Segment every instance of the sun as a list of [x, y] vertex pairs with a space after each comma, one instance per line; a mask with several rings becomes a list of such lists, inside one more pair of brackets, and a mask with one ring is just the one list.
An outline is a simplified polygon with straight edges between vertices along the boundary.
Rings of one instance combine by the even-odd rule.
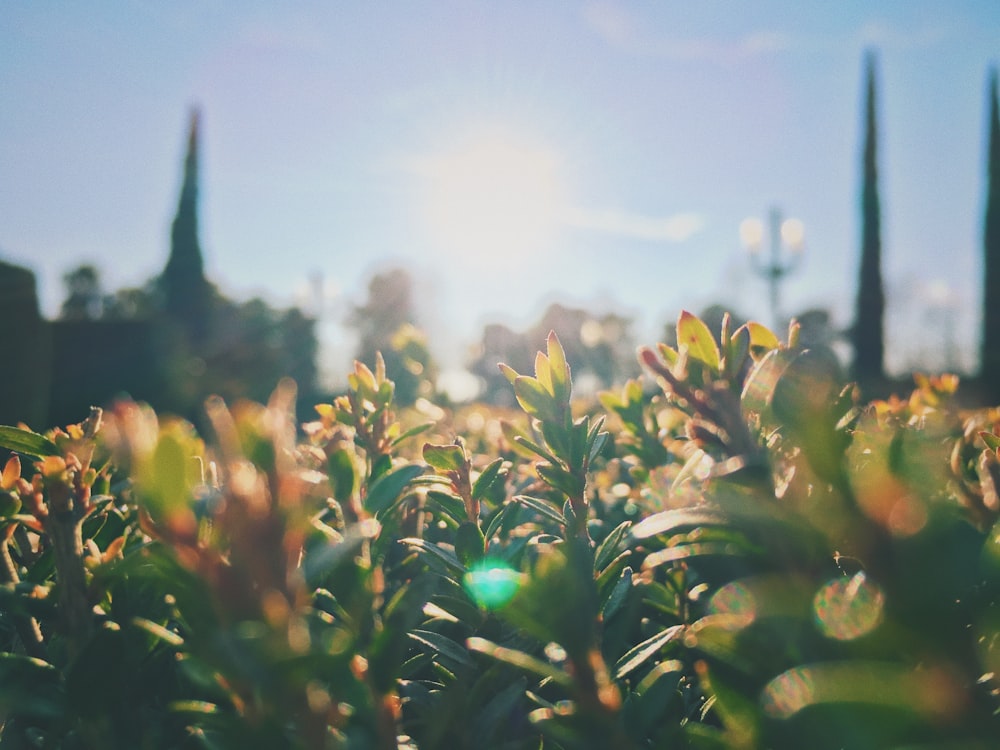
[[556, 239], [560, 227], [565, 192], [560, 175], [559, 158], [551, 149], [526, 142], [501, 132], [485, 132], [469, 137], [447, 150], [423, 161], [421, 171], [423, 178], [421, 211], [433, 244], [449, 254], [461, 254], [486, 260], [498, 257], [521, 257], [550, 248]]

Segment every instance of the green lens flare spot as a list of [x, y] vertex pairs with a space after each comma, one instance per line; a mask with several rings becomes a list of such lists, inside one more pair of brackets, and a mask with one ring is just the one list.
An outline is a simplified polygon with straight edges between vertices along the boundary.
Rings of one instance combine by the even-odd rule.
[[481, 607], [490, 610], [501, 608], [511, 600], [521, 586], [522, 576], [505, 563], [495, 560], [484, 559], [472, 567], [463, 577], [463, 586], [472, 599]]

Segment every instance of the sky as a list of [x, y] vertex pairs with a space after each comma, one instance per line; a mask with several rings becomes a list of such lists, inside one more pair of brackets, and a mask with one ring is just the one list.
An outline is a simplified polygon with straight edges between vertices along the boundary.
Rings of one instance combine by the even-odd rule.
[[363, 303], [371, 274], [390, 267], [405, 267], [414, 278], [420, 320], [443, 363], [457, 366], [489, 321], [526, 329], [551, 301], [632, 316], [638, 343], [653, 343], [679, 311], [720, 303], [747, 317], [770, 322], [767, 288], [740, 239], [740, 224], [749, 217], [767, 222], [772, 207], [802, 223], [805, 244], [781, 286], [781, 308], [790, 314], [821, 306], [841, 328], [850, 325], [859, 254], [863, 60], [869, 48], [877, 53], [880, 185], [889, 364], [894, 370], [913, 366], [974, 368], [978, 336], [988, 70], [1000, 60], [1000, 7], [995, 0], [842, 0], [836, 3], [425, 0], [320, 2], [110, 0], [100, 3], [10, 0], [0, 4], [0, 259], [34, 268], [45, 313], [55, 316], [64, 293], [61, 275], [84, 262], [98, 265], [106, 290], [142, 284], [165, 264], [180, 183], [188, 116], [194, 105], [201, 111], [201, 228], [207, 273], [229, 297], [263, 296], [277, 305], [303, 304], [320, 313], [324, 367], [334, 381], [350, 360], [352, 343], [341, 323], [352, 305]]

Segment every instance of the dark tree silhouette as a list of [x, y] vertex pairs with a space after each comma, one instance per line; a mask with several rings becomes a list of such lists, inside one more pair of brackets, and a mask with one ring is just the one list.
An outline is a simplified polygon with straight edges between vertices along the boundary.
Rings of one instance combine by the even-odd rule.
[[142, 287], [125, 289], [103, 296], [97, 269], [84, 265], [66, 274], [67, 294], [60, 319], [52, 324], [53, 374], [49, 413], [59, 425], [86, 415], [89, 404], [104, 404], [124, 391], [160, 409], [201, 423], [205, 396], [216, 394], [231, 402], [244, 397], [264, 402], [281, 378], [289, 375], [298, 382], [300, 396], [314, 403], [320, 398], [315, 361], [317, 349], [315, 322], [296, 308], [276, 309], [259, 299], [242, 302], [226, 299], [205, 277], [198, 232], [198, 112], [192, 112], [178, 209], [172, 227], [170, 256], [162, 273]]
[[638, 374], [630, 319], [614, 313], [594, 315], [588, 310], [552, 303], [544, 312], [540, 319], [524, 332], [516, 332], [504, 325], [490, 324], [485, 327], [477, 353], [469, 364], [469, 371], [481, 379], [483, 386], [482, 401], [501, 406], [514, 406], [514, 395], [509, 383], [498, 369], [497, 364], [502, 362], [521, 372], [531, 372], [536, 353], [550, 331], [557, 333], [573, 372], [575, 393], [582, 395], [597, 389], [608, 388]]
[[376, 274], [369, 282], [367, 300], [361, 305], [354, 307], [349, 316], [349, 324], [356, 328], [360, 337], [357, 359], [372, 367], [377, 350], [384, 354], [390, 347], [391, 338], [402, 325], [415, 323], [415, 314], [413, 300], [413, 283], [408, 271], [396, 268]]
[[412, 404], [419, 396], [432, 396], [436, 372], [424, 335], [415, 324], [415, 313], [413, 299], [413, 283], [408, 271], [396, 268], [375, 275], [369, 282], [367, 300], [361, 305], [353, 307], [347, 322], [359, 332], [357, 359], [370, 367], [374, 366], [376, 352], [381, 352], [385, 364], [387, 376], [395, 382], [395, 394], [397, 403], [404, 405]]
[[984, 227], [984, 273], [983, 324], [981, 343], [981, 366], [980, 377], [984, 395], [992, 405], [1000, 402], [1000, 108], [997, 89], [997, 69], [992, 68], [989, 80], [989, 98], [987, 186]]
[[63, 279], [66, 289], [66, 297], [61, 306], [60, 313], [60, 318], [64, 320], [94, 320], [102, 317], [104, 304], [99, 270], [94, 265], [84, 264], [64, 274]]
[[862, 221], [861, 256], [855, 318], [851, 333], [854, 353], [853, 375], [863, 389], [876, 388], [885, 381], [884, 366], [884, 314], [885, 302], [881, 271], [880, 206], [877, 181], [877, 134], [875, 56], [870, 50], [865, 59], [866, 78], [865, 129], [863, 152], [863, 179], [861, 199]]
[[181, 328], [191, 344], [196, 347], [203, 343], [208, 333], [213, 290], [204, 273], [202, 252], [199, 239], [198, 222], [198, 151], [199, 113], [195, 109], [191, 115], [184, 174], [177, 212], [171, 228], [171, 249], [168, 261], [159, 281], [164, 310]]
[[15, 425], [22, 421], [35, 429], [43, 429], [48, 426], [47, 417], [51, 359], [50, 340], [48, 325], [40, 315], [35, 275], [28, 269], [0, 261], [0, 336], [5, 352], [2, 381], [3, 385], [0, 389], [0, 425]]

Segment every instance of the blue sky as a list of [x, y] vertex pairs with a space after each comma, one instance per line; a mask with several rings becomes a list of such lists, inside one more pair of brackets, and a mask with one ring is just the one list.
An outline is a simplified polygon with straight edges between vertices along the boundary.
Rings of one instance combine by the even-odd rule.
[[641, 343], [648, 343], [677, 312], [721, 301], [752, 317], [768, 320], [766, 286], [752, 271], [737, 233], [741, 221], [777, 206], [806, 226], [804, 262], [782, 288], [785, 311], [827, 306], [840, 326], [850, 322], [857, 259], [862, 62], [865, 48], [878, 50], [881, 191], [890, 363], [901, 367], [927, 355], [949, 332], [943, 316], [926, 313], [929, 303], [954, 306], [952, 339], [969, 366], [977, 337], [987, 71], [1000, 57], [1000, 8], [994, 0], [955, 2], [516, 2], [157, 2], [115, 0], [86, 7], [70, 2], [7, 2], [0, 5], [0, 257], [36, 268], [46, 311], [54, 314], [63, 295], [61, 273], [85, 261], [99, 265], [108, 289], [140, 283], [163, 267], [178, 189], [188, 108], [197, 103], [203, 114], [201, 237], [210, 276], [231, 296], [265, 295], [279, 305], [304, 300], [317, 273], [327, 289], [324, 354], [333, 368], [345, 366], [352, 344], [335, 323], [363, 294], [372, 271], [392, 265], [408, 267], [420, 286], [420, 312], [443, 358], [455, 363], [488, 320], [527, 326], [551, 299], [631, 314]]

